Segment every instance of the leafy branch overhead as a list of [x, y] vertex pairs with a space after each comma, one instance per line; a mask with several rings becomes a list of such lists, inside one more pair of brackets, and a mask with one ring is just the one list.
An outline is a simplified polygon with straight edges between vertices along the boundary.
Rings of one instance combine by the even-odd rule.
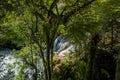
[[26, 0], [26, 4], [28, 5], [30, 9], [33, 9], [30, 11], [33, 11], [33, 14], [38, 15], [36, 16], [40, 16], [38, 17], [42, 19], [40, 20], [46, 21], [46, 19], [50, 19], [47, 21], [51, 21], [51, 18], [56, 19], [56, 18], [60, 18], [62, 24], [66, 24], [68, 21], [70, 17], [71, 17], [78, 12], [83, 9], [89, 6], [94, 2], [97, 0], [86, 0], [88, 1], [81, 0], [83, 1], [79, 0], [77, 0], [73, 1], [75, 0], [70, 0], [68, 4], [68, 1], [66, 0], [42, 0], [36, 1], [32, 0], [30, 1]]

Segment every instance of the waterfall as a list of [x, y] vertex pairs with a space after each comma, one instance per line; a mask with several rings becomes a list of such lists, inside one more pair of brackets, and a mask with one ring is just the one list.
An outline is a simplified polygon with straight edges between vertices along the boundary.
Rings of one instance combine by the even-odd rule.
[[[0, 51], [0, 56], [1, 54], [0, 59], [0, 80], [9, 80], [11, 77], [11, 80], [14, 80], [14, 76], [18, 74], [22, 65], [23, 65], [23, 60], [20, 58], [16, 58], [11, 54], [9, 54], [13, 51], [9, 49], [5, 49], [5, 50]], [[75, 45], [71, 43], [69, 39], [66, 38], [62, 35], [61, 35], [57, 37], [54, 42], [53, 47], [54, 52], [58, 53], [58, 56], [65, 56], [65, 54], [68, 54], [75, 51]], [[32, 80], [32, 77], [35, 71], [31, 67], [27, 66], [29, 67], [25, 67], [24, 72], [28, 77], [28, 80]], [[42, 78], [44, 77], [43, 69], [42, 65], [43, 67], [42, 59], [41, 59], [37, 61], [37, 66], [38, 70], [40, 70], [39, 74], [41, 79]], [[46, 52], [45, 49], [44, 52]]]
[[62, 35], [61, 35], [57, 37], [54, 42], [54, 47], [53, 48], [54, 52], [57, 52], [58, 54], [58, 56], [65, 56], [66, 52], [67, 53], [75, 52], [75, 45], [71, 43], [69, 39], [67, 39]]
[[15, 58], [12, 57], [14, 56], [9, 55], [10, 51], [11, 50], [5, 49], [4, 51], [0, 51], [0, 56], [1, 54], [0, 59], [0, 80], [9, 80], [14, 77], [13, 73], [14, 75], [13, 66], [12, 68], [14, 61], [15, 63]]

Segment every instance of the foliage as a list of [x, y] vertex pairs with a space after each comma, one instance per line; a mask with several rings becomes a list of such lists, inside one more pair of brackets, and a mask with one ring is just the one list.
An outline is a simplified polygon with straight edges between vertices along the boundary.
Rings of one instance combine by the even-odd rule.
[[54, 73], [53, 80], [62, 80], [60, 79], [65, 80], [75, 80], [80, 79], [78, 80], [83, 80], [85, 76], [85, 74], [82, 74], [86, 72], [86, 64], [83, 60], [79, 61], [79, 56], [78, 58], [76, 57], [72, 57], [68, 56], [64, 59], [56, 59], [55, 62], [54, 67], [54, 71], [53, 75]]
[[15, 75], [15, 79], [18, 80], [16, 79], [20, 80], [21, 78], [24, 79], [30, 79], [30, 78], [34, 80], [34, 78], [35, 80], [37, 75], [37, 79], [39, 79], [45, 75], [42, 74], [41, 76], [40, 73], [43, 72], [43, 63], [39, 60], [42, 60], [39, 58], [41, 58], [39, 54], [39, 50], [38, 52], [36, 45], [29, 45], [31, 46], [27, 46], [23, 48], [16, 54], [13, 55], [17, 56], [15, 57], [21, 60], [21, 62], [19, 62], [19, 61], [15, 63], [15, 65], [20, 67], [19, 68], [18, 70], [19, 70], [17, 74]]
[[[73, 43], [78, 45], [79, 51], [83, 54], [89, 53], [90, 52], [89, 56], [93, 55], [95, 57], [96, 53], [94, 49], [101, 48], [101, 44], [102, 45], [103, 45], [102, 41], [104, 42], [104, 36], [105, 34], [105, 37], [107, 32], [112, 34], [107, 36], [107, 43], [109, 39], [110, 41], [111, 39], [111, 46], [105, 45], [111, 49], [117, 53], [118, 51], [118, 46], [116, 45], [119, 41], [119, 37], [115, 38], [117, 36], [119, 36], [119, 26], [120, 20], [119, 18], [120, 12], [119, 0], [113, 1], [115, 0], [19, 0], [21, 1], [15, 0], [1, 0], [0, 3], [0, 41], [2, 48], [13, 48], [17, 49], [17, 47], [18, 47], [20, 51], [16, 54], [17, 58], [21, 58], [23, 60], [24, 64], [20, 66], [20, 71], [16, 79], [20, 79], [22, 75], [25, 79], [27, 78], [23, 70], [28, 67], [32, 67], [32, 69], [35, 69], [38, 74], [37, 70], [41, 70], [35, 65], [39, 64], [36, 62], [40, 59], [42, 59], [44, 68], [45, 78], [47, 80], [51, 80], [52, 76], [59, 77], [59, 79], [65, 79], [62, 77], [66, 77], [67, 80], [70, 75], [72, 75], [71, 79], [79, 79], [83, 80], [86, 75], [86, 67], [91, 67], [95, 65], [87, 66], [90, 58], [86, 57], [87, 58], [87, 62], [81, 61], [77, 61], [73, 59], [70, 59], [74, 62], [72, 62], [68, 60], [61, 64], [60, 68], [60, 72], [54, 75], [53, 72], [53, 55], [54, 57], [53, 48], [53, 44], [56, 37], [60, 34], [62, 34], [71, 39]], [[93, 52], [88, 49], [89, 45], [89, 43], [95, 42], [95, 40], [92, 41], [92, 36], [93, 38], [96, 33], [100, 35], [99, 31], [101, 30], [102, 39], [101, 38], [101, 43], [97, 42], [100, 44], [95, 46], [91, 45], [90, 47], [93, 51]], [[39, 77], [34, 76], [35, 80]], [[66, 71], [66, 70], [70, 70], [71, 72]], [[102, 71], [106, 74], [104, 70]], [[103, 49], [105, 47], [103, 46], [102, 46]], [[116, 43], [112, 42], [116, 41]], [[90, 63], [94, 63], [93, 61]], [[3, 46], [6, 45], [8, 46]], [[80, 58], [79, 54], [78, 55]]]

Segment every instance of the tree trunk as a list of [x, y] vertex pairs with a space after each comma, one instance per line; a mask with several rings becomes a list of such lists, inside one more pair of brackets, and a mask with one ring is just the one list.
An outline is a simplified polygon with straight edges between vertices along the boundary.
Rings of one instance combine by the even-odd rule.
[[48, 72], [47, 70], [48, 74], [48, 80], [51, 80], [51, 73], [50, 60], [50, 50], [48, 46], [47, 51], [47, 66]]
[[113, 50], [113, 46], [114, 36], [114, 31], [113, 33], [114, 30], [112, 25], [111, 28], [111, 50]]
[[51, 56], [50, 50], [52, 49], [51, 46], [51, 42], [50, 33], [50, 29], [45, 26], [46, 27], [45, 31], [46, 33], [46, 37], [47, 49], [47, 54], [46, 58], [47, 64], [47, 72], [48, 80], [51, 80], [51, 72], [50, 59], [50, 54]]
[[43, 53], [41, 45], [38, 43], [39, 49], [41, 53], [43, 63], [45, 76], [45, 79], [48, 80], [48, 74], [47, 76], [48, 72], [47, 74], [47, 68], [46, 61], [44, 57], [44, 53]]
[[116, 71], [115, 80], [120, 80], [120, 51], [119, 51], [117, 63], [116, 67]]
[[99, 34], [94, 34], [96, 35], [92, 35], [92, 38], [90, 44], [90, 48], [89, 61], [89, 66], [87, 67], [89, 67], [88, 71], [87, 75], [88, 74], [87, 76], [87, 80], [95, 80], [95, 72], [94, 68], [95, 66], [94, 65], [96, 52], [97, 48], [97, 44], [99, 40]]

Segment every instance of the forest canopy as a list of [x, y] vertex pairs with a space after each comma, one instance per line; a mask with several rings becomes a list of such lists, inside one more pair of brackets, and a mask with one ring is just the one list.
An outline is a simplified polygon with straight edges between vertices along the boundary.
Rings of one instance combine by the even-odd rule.
[[[38, 80], [119, 80], [120, 78], [119, 70], [120, 66], [119, 60], [120, 50], [120, 27], [119, 29], [120, 23], [120, 0], [0, 0], [0, 53], [3, 53], [4, 50], [10, 50], [10, 54], [5, 57], [11, 55], [15, 58], [14, 67], [10, 63], [9, 69], [6, 75], [12, 75], [8, 72], [10, 71], [11, 73], [15, 66], [20, 66], [15, 69], [19, 72], [13, 74], [14, 76], [6, 78], [1, 75], [0, 80]], [[4, 61], [3, 55], [0, 54], [0, 65], [2, 65], [1, 62]], [[0, 68], [0, 76], [4, 70], [2, 66]], [[32, 73], [27, 73], [26, 70], [33, 71]]]

